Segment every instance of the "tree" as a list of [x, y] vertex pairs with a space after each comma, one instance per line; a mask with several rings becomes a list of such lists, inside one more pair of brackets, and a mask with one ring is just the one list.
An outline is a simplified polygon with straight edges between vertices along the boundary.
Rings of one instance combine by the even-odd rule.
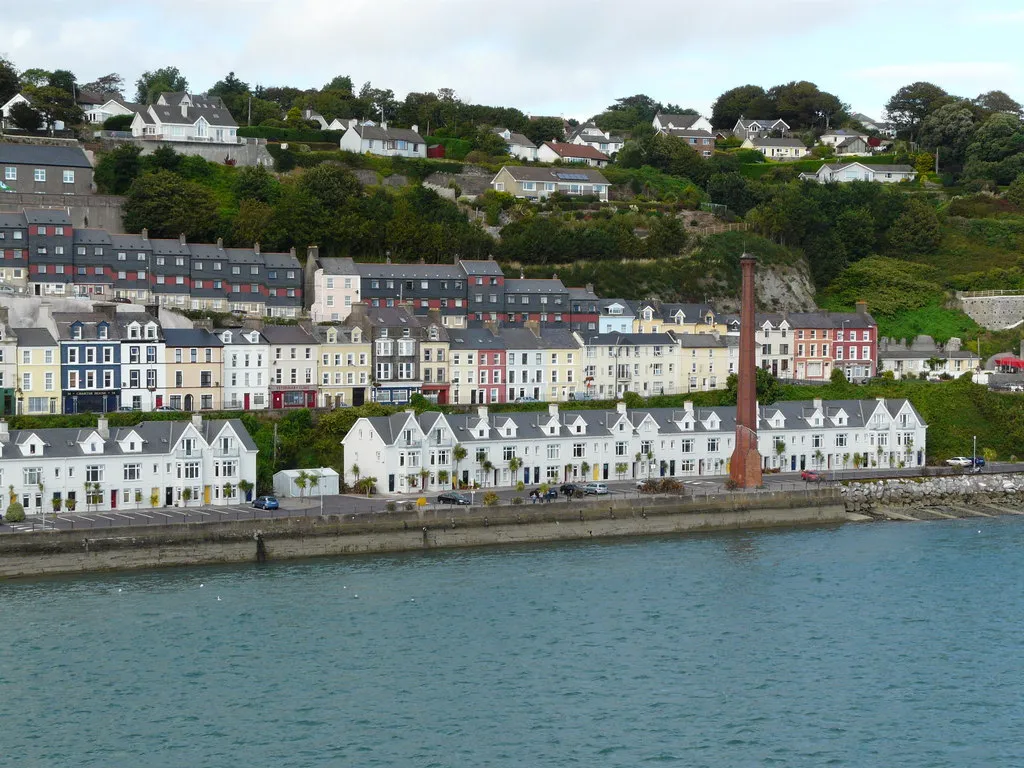
[[51, 129], [56, 121], [62, 122], [67, 126], [82, 122], [84, 114], [81, 108], [76, 104], [72, 93], [53, 86], [46, 86], [35, 89], [31, 97], [34, 108], [38, 110]]
[[929, 82], [920, 81], [900, 88], [889, 100], [886, 105], [886, 113], [889, 121], [896, 125], [899, 131], [913, 138], [926, 117], [944, 103], [948, 96], [945, 90]]
[[707, 185], [707, 191], [713, 203], [725, 205], [734, 213], [741, 217], [745, 216], [748, 211], [757, 204], [757, 197], [751, 184], [739, 173], [733, 172], [731, 173], [717, 173], [709, 177]]
[[1021, 104], [999, 89], [981, 94], [973, 100], [973, 104], [977, 107], [991, 113], [1003, 113], [1020, 117], [1022, 109]]
[[302, 127], [303, 122], [302, 111], [298, 106], [289, 109], [286, 114], [285, 121], [290, 128], [294, 128], [296, 129]]
[[351, 77], [346, 75], [338, 75], [322, 87], [321, 91], [338, 91], [352, 95], [354, 87]]
[[20, 74], [20, 90], [32, 91], [47, 84], [52, 72], [38, 68], [29, 68]]
[[1020, 208], [1024, 208], [1024, 173], [1022, 173], [1008, 187], [1005, 194], [1006, 199]]
[[19, 74], [12, 62], [0, 56], [0, 104], [5, 103], [20, 91], [20, 81]]
[[921, 147], [941, 149], [940, 157], [945, 157], [950, 163], [959, 164], [963, 162], [967, 147], [973, 136], [975, 128], [974, 115], [966, 102], [954, 102], [945, 104], [929, 114], [921, 123], [918, 140]]
[[15, 501], [10, 503], [6, 512], [5, 517], [6, 522], [11, 523], [23, 522], [25, 519], [25, 513], [23, 505], [19, 502]]
[[188, 90], [188, 81], [176, 66], [168, 66], [151, 71], [144, 72], [136, 82], [136, 102], [147, 104], [153, 104], [162, 92], [183, 92]]
[[97, 185], [101, 191], [109, 194], [124, 195], [141, 172], [142, 164], [140, 159], [141, 148], [133, 144], [120, 144], [112, 150], [102, 155], [96, 167], [94, 178]]
[[246, 121], [248, 115], [247, 111], [250, 92], [248, 84], [238, 79], [232, 70], [225, 78], [215, 83], [209, 91], [210, 96], [219, 96], [236, 121], [240, 123]]
[[774, 106], [762, 87], [755, 85], [744, 85], [727, 90], [718, 97], [713, 104], [711, 122], [715, 127], [732, 128], [741, 116], [758, 118], [772, 117], [768, 113], [774, 111]]
[[539, 146], [546, 141], [563, 141], [565, 137], [564, 130], [564, 122], [561, 118], [553, 117], [537, 117], [531, 119], [523, 132], [530, 140]]
[[350, 199], [361, 196], [363, 190], [362, 185], [352, 172], [343, 166], [332, 163], [323, 163], [304, 172], [299, 181], [299, 188], [316, 200], [327, 210], [340, 210]]
[[81, 90], [101, 94], [114, 94], [121, 95], [124, 88], [124, 79], [117, 73], [110, 73], [81, 86]]
[[28, 104], [24, 102], [18, 102], [9, 109], [11, 119], [15, 126], [20, 129], [27, 132], [32, 132], [39, 131], [42, 127], [44, 122], [43, 117], [38, 111]]
[[919, 200], [914, 199], [909, 201], [905, 210], [896, 220], [889, 232], [889, 248], [897, 255], [908, 255], [934, 253], [942, 241], [942, 233], [937, 213], [933, 207]]
[[309, 475], [305, 470], [301, 470], [295, 479], [294, 482], [300, 493], [300, 498], [303, 496], [309, 481]]
[[780, 117], [792, 126], [810, 127], [818, 125], [826, 127], [840, 120], [848, 111], [848, 107], [832, 94], [820, 91], [816, 84], [808, 81], [793, 81], [786, 84], [775, 86], [765, 94], [774, 107], [770, 115], [747, 114], [747, 117]]
[[457, 479], [457, 470], [460, 463], [467, 457], [468, 453], [467, 449], [461, 444], [456, 444], [452, 451], [452, 458], [454, 463], [453, 480], [453, 486]]
[[134, 113], [126, 115], [113, 115], [103, 121], [103, 129], [109, 131], [121, 131], [126, 132], [130, 130], [135, 117]]
[[234, 181], [234, 191], [236, 198], [240, 201], [250, 200], [265, 203], [271, 203], [278, 198], [280, 186], [277, 181], [262, 164], [250, 166], [239, 169]]
[[[758, 403], [762, 405], [770, 405], [778, 399], [780, 388], [777, 378], [769, 371], [757, 366], [756, 373], [756, 391]], [[726, 388], [731, 402], [735, 404], [738, 394], [738, 374], [730, 374], [726, 381]]]
[[190, 240], [207, 243], [214, 237], [219, 221], [218, 208], [215, 198], [207, 188], [165, 170], [158, 170], [137, 178], [130, 187], [124, 207], [123, 222], [126, 230], [136, 233], [147, 227], [151, 237], [176, 238], [182, 233]]
[[251, 199], [245, 199], [240, 202], [238, 212], [231, 223], [232, 231], [231, 241], [237, 246], [244, 247], [250, 247], [255, 243], [270, 243], [269, 223], [274, 211], [271, 205]]
[[78, 88], [75, 75], [71, 71], [59, 69], [51, 72], [47, 80], [48, 86], [64, 91], [74, 96]]
[[253, 489], [253, 483], [247, 479], [243, 479], [238, 482], [238, 489], [245, 495], [245, 499], [248, 500], [249, 499], [249, 495]]

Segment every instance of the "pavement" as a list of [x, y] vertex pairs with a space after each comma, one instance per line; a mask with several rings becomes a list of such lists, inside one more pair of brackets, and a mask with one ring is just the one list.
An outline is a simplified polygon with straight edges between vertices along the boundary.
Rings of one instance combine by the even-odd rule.
[[[220, 506], [205, 505], [185, 508], [127, 509], [99, 512], [51, 513], [28, 516], [25, 522], [12, 524], [0, 522], [0, 535], [55, 530], [100, 530], [106, 528], [183, 524], [196, 524], [311, 516], [328, 515], [362, 515], [388, 512], [388, 504], [414, 505], [421, 494], [376, 495], [371, 497], [345, 494], [332, 496], [281, 499], [281, 508], [277, 510], [256, 509], [248, 503]], [[876, 469], [838, 471], [820, 470], [823, 485], [854, 479], [878, 479], [920, 475], [920, 468]], [[716, 495], [729, 492], [725, 487], [728, 476], [703, 476], [696, 478], [680, 478], [684, 496]], [[764, 474], [764, 491], [774, 491], [802, 489], [808, 487], [798, 473]], [[511, 489], [487, 489], [463, 492], [478, 506], [482, 504], [484, 494], [492, 490], [506, 504], [516, 497], [522, 497], [524, 504], [530, 504], [529, 492], [538, 486], [531, 483], [522, 492]], [[618, 498], [647, 496], [636, 489], [636, 480], [606, 480], [610, 495]], [[1024, 463], [993, 463], [982, 469], [983, 474], [1024, 471]], [[450, 505], [436, 503], [438, 490], [426, 494], [429, 503], [427, 510], [451, 509]], [[962, 470], [945, 467], [929, 467], [930, 475], [964, 474]], [[556, 501], [538, 503], [564, 504], [569, 500], [563, 496]]]

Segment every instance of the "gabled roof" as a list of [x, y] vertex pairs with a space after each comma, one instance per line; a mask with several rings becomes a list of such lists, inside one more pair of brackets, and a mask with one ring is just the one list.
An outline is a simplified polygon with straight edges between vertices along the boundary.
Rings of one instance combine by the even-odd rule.
[[355, 264], [356, 272], [364, 279], [462, 279], [466, 276], [459, 267], [454, 265], [424, 264], [402, 264], [370, 263], [365, 262]]
[[77, 146], [55, 146], [30, 144], [0, 143], [0, 164], [46, 166], [51, 167], [55, 166], [69, 168], [92, 168], [83, 150]]
[[208, 330], [199, 328], [189, 329], [164, 329], [166, 347], [222, 347], [223, 343], [216, 334]]
[[504, 284], [506, 294], [545, 294], [554, 292], [568, 294], [568, 292], [561, 280], [553, 278], [551, 279], [516, 279], [506, 280]]
[[467, 276], [503, 276], [504, 274], [501, 268], [496, 261], [490, 260], [460, 260], [459, 265]]
[[[62, 340], [85, 341], [96, 341], [98, 337], [97, 329], [102, 323], [108, 326], [107, 338], [100, 341], [107, 342], [119, 341], [121, 337], [117, 323], [105, 314], [100, 312], [66, 312], [64, 313], [53, 313], [52, 317], [57, 331], [58, 337]], [[90, 330], [83, 330], [82, 339], [74, 339], [71, 333], [71, 327], [79, 323]]]
[[747, 140], [755, 147], [763, 146], [770, 147], [797, 147], [806, 149], [805, 145], [801, 140], [793, 138], [751, 138]]
[[150, 105], [149, 109], [157, 116], [162, 123], [175, 124], [195, 124], [201, 117], [212, 126], [223, 126], [236, 127], [237, 123], [223, 104], [217, 106], [204, 102], [202, 106], [187, 106], [183, 116], [181, 106]]
[[701, 119], [701, 115], [697, 114], [676, 114], [658, 113], [656, 117], [662, 126], [672, 125], [677, 129], [687, 129], [692, 127], [697, 121]]
[[19, 347], [33, 347], [56, 346], [57, 344], [50, 331], [44, 328], [37, 328], [12, 328], [12, 330], [17, 337]]
[[24, 214], [27, 224], [51, 224], [67, 226], [71, 227], [71, 220], [67, 212], [61, 209], [25, 209]]
[[353, 259], [349, 257], [322, 257], [318, 261], [320, 267], [326, 275], [354, 275], [359, 274]]
[[570, 168], [554, 168], [519, 166], [503, 166], [502, 170], [506, 171], [517, 181], [527, 181], [550, 182], [567, 184], [579, 181], [594, 184], [610, 185], [608, 181], [598, 170], [581, 164]]
[[562, 142], [544, 142], [544, 145], [551, 149], [554, 153], [560, 157], [566, 157], [609, 161], [610, 158], [602, 152], [586, 144], [577, 144]]
[[[508, 145], [516, 145], [536, 149], [537, 145], [524, 135], [520, 133], [513, 132], [509, 130], [509, 134], [508, 138], [502, 136]], [[498, 127], [493, 129], [495, 133], [502, 135], [507, 129], [502, 127]]]
[[271, 344], [313, 344], [315, 341], [310, 333], [303, 327], [296, 325], [280, 325], [266, 324], [263, 329], [263, 334]]
[[404, 141], [421, 144], [426, 143], [421, 135], [410, 129], [387, 127], [385, 128], [381, 126], [373, 124], [357, 124], [351, 128], [362, 138], [367, 140], [374, 139], [385, 141]]

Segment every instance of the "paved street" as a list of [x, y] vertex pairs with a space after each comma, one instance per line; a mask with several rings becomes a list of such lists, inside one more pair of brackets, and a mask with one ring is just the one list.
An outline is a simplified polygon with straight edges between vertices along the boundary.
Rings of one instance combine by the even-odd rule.
[[[124, 509], [113, 511], [31, 515], [21, 524], [0, 523], [0, 534], [53, 530], [94, 530], [108, 528], [179, 524], [195, 524], [320, 515], [321, 507], [319, 496], [302, 499], [281, 499], [282, 508], [278, 510], [263, 510], [244, 504], [221, 507], [210, 506], [132, 510]], [[323, 496], [323, 514], [333, 515], [373, 514], [386, 512], [388, 504], [393, 502], [400, 506], [414, 505], [418, 494], [366, 497], [351, 495]], [[866, 479], [920, 475], [919, 468], [889, 470], [852, 470], [833, 473], [826, 470], [820, 472], [824, 484], [854, 479]], [[681, 479], [686, 496], [714, 495], [725, 492], [726, 476], [704, 477]], [[764, 490], [771, 491], [802, 489], [808, 486], [797, 473], [764, 475]], [[635, 480], [607, 481], [610, 495], [640, 497]], [[508, 502], [516, 496], [523, 498], [524, 504], [530, 504], [529, 491], [537, 486], [530, 485], [522, 493], [509, 488], [495, 490], [501, 502]], [[999, 463], [984, 467], [983, 474], [1024, 471], [1024, 463]], [[430, 509], [450, 509], [449, 505], [436, 505], [437, 491], [426, 494]], [[934, 468], [928, 469], [932, 475], [963, 474], [946, 467]], [[487, 490], [464, 492], [479, 506]], [[564, 496], [548, 504], [567, 503]]]

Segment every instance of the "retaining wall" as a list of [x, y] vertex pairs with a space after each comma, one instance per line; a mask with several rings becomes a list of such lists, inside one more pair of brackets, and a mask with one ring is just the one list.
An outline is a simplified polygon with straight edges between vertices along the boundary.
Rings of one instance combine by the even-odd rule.
[[45, 195], [25, 193], [0, 193], [0, 212], [19, 212], [26, 208], [58, 208], [67, 211], [74, 228], [100, 228], [114, 234], [124, 233], [122, 219], [123, 197], [110, 195]]
[[991, 330], [998, 330], [1010, 327], [1020, 322], [1024, 317], [1024, 295], [984, 296], [970, 296], [958, 295], [956, 302], [963, 311], [980, 325]]
[[765, 527], [837, 523], [848, 520], [840, 495], [835, 489], [813, 489], [805, 491], [747, 494], [736, 493], [698, 499], [660, 497], [649, 500], [585, 501], [540, 505], [475, 508], [467, 512], [443, 510], [362, 516], [291, 518], [217, 524], [198, 524], [139, 529], [128, 528], [0, 536], [0, 579], [49, 574], [257, 561], [257, 538], [261, 538], [269, 560], [446, 548]]
[[978, 501], [995, 502], [1024, 499], [1024, 474], [964, 474], [866, 481], [851, 481], [840, 487], [846, 511], [853, 513], [873, 513], [885, 508], [898, 508], [970, 503]]

